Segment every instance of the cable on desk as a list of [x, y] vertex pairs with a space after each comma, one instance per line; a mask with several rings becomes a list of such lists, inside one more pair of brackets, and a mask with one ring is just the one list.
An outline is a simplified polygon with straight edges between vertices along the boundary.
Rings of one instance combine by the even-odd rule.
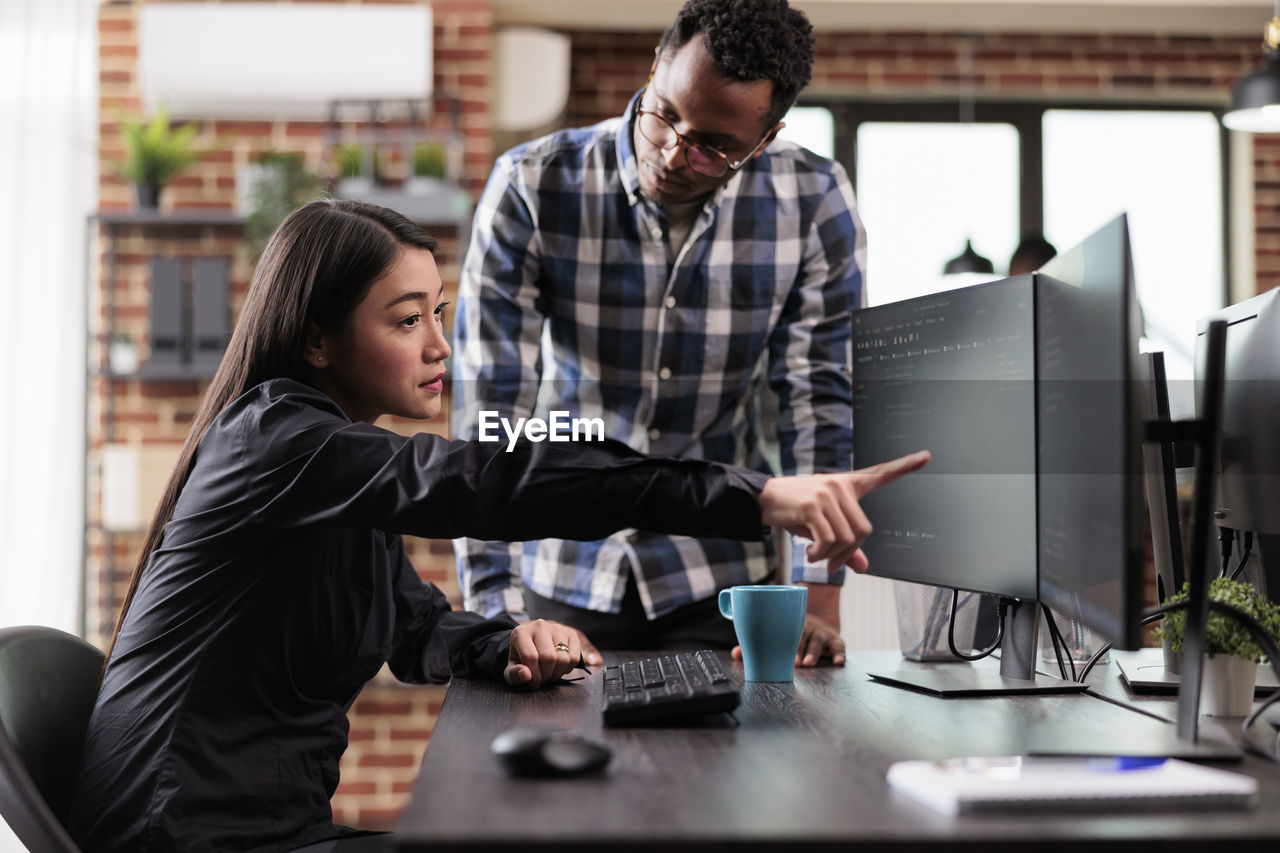
[[998, 606], [999, 622], [997, 630], [997, 635], [991, 646], [973, 655], [967, 655], [960, 652], [955, 643], [955, 620], [958, 601], [959, 589], [952, 589], [952, 604], [948, 624], [947, 638], [949, 650], [958, 659], [971, 662], [983, 659], [998, 649], [1003, 638], [1004, 621], [1008, 605], [1008, 600], [1001, 598]]
[[[1141, 626], [1145, 626], [1161, 619], [1165, 613], [1185, 607], [1185, 601], [1173, 604], [1166, 604], [1146, 614], [1140, 623]], [[1091, 657], [1076, 680], [1080, 683], [1084, 683], [1092, 669], [1105, 654], [1113, 647], [1113, 643], [1106, 643]]]
[[[1077, 677], [1075, 662], [1073, 655], [1073, 651], [1066, 638], [1062, 636], [1062, 633], [1055, 619], [1050, 616], [1050, 620], [1057, 635], [1066, 654], [1067, 662], [1070, 672], [1070, 680], [1075, 681]], [[1052, 614], [1051, 608], [1049, 613]], [[1083, 647], [1083, 640], [1081, 644]]]
[[1139, 714], [1169, 725], [1176, 725], [1166, 717], [1154, 712], [1149, 711], [1138, 705], [1131, 704], [1125, 701], [1113, 698], [1100, 693], [1089, 692], [1088, 695], [1091, 697], [1129, 711], [1135, 713]]
[[1055, 629], [1055, 624], [1047, 604], [1041, 603], [1042, 611], [1048, 624], [1047, 629], [1049, 633], [1050, 640], [1059, 669], [1060, 677], [1065, 680], [1067, 677], [1066, 667], [1062, 658], [1059, 633]]
[[1060, 673], [1060, 677], [1064, 680], [1076, 680], [1075, 666], [1068, 650], [1068, 660], [1071, 664], [1070, 678], [1068, 678], [1067, 668], [1063, 660], [1062, 649], [1066, 644], [1059, 631], [1054, 617], [1051, 610], [1047, 604], [1041, 603], [1041, 607], [1047, 622], [1047, 628]]

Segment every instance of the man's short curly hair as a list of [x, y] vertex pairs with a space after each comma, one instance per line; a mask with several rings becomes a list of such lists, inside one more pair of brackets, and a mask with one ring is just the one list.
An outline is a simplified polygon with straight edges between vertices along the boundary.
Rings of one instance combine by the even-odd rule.
[[693, 36], [702, 33], [708, 56], [721, 74], [734, 80], [751, 81], [766, 79], [772, 82], [770, 127], [781, 119], [810, 80], [814, 56], [814, 39], [810, 22], [801, 11], [790, 8], [786, 0], [688, 0], [660, 41], [659, 51], [682, 48]]

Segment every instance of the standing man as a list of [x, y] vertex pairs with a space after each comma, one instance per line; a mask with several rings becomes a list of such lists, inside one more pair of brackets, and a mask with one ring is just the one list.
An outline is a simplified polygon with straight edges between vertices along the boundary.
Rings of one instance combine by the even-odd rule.
[[[480, 204], [460, 282], [455, 338], [453, 428], [458, 438], [478, 438], [482, 412], [489, 423], [557, 412], [603, 421], [605, 434], [653, 454], [764, 466], [759, 449], [768, 442], [777, 474], [802, 474], [849, 470], [852, 463], [851, 313], [864, 304], [865, 238], [843, 167], [777, 138], [785, 114], [810, 78], [814, 43], [810, 22], [784, 0], [688, 0], [660, 41], [648, 80], [619, 119], [565, 131], [519, 146], [498, 159]], [[599, 664], [597, 649], [732, 648], [733, 626], [717, 613], [717, 591], [731, 585], [770, 582], [776, 558], [771, 544], [665, 536], [625, 531], [597, 543], [550, 540], [522, 543], [454, 541], [465, 605], [484, 614], [559, 620], [582, 631], [587, 661]], [[803, 543], [795, 543], [790, 577], [809, 586], [808, 614], [796, 661], [810, 667], [825, 655], [842, 665], [846, 652], [839, 625], [840, 567], [806, 563]]]

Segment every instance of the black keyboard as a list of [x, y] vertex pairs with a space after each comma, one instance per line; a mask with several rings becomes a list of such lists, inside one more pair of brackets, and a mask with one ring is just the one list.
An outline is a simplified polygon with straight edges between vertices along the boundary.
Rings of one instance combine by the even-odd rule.
[[694, 652], [678, 652], [605, 666], [603, 718], [606, 725], [640, 724], [699, 714], [730, 711], [737, 707], [740, 699], [738, 687], [732, 682], [712, 650], [701, 650]]

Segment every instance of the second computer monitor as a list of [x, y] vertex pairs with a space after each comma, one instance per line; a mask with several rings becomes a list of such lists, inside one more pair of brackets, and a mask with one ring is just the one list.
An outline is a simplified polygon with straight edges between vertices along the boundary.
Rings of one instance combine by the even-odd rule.
[[1209, 321], [1216, 319], [1227, 321], [1226, 350], [1221, 434], [1216, 453], [1212, 514], [1216, 526], [1237, 531], [1235, 572], [1253, 581], [1271, 600], [1280, 601], [1280, 443], [1276, 437], [1280, 416], [1280, 287], [1230, 306], [1200, 321], [1197, 338], [1197, 381], [1203, 381], [1203, 350]]
[[1059, 612], [1090, 627], [1122, 650], [1139, 648], [1146, 575], [1143, 549], [1146, 525], [1143, 491], [1143, 414], [1148, 376], [1138, 353], [1142, 322], [1134, 285], [1126, 216], [1120, 216], [1090, 235], [1081, 244], [1053, 258], [1036, 276], [1038, 565], [1040, 599]]
[[1280, 425], [1280, 287], [1228, 307], [1200, 321], [1197, 338], [1197, 379], [1201, 379], [1203, 341], [1209, 320], [1224, 319], [1228, 323], [1223, 405], [1222, 433], [1215, 466], [1214, 515], [1217, 526], [1264, 534], [1280, 534], [1280, 443], [1277, 439], [1277, 429]]

